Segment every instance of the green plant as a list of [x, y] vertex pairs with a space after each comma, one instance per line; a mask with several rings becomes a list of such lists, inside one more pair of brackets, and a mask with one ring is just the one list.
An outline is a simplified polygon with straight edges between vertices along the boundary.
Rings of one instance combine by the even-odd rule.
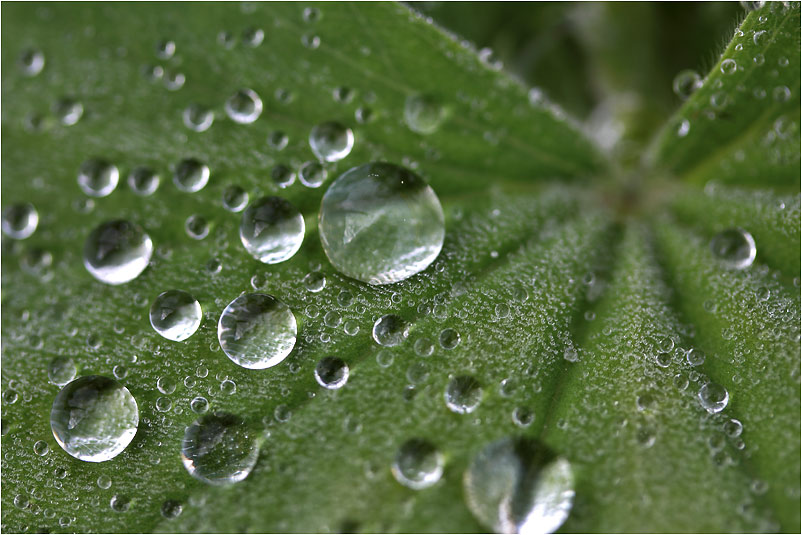
[[[506, 436], [536, 437], [573, 464], [577, 496], [563, 531], [799, 531], [800, 385], [799, 215], [800, 3], [772, 2], [748, 14], [702, 84], [678, 110], [669, 89], [674, 47], [651, 46], [647, 29], [661, 27], [654, 5], [588, 7], [571, 47], [583, 46], [604, 104], [583, 126], [499, 69], [491, 57], [465, 46], [405, 6], [390, 4], [5, 4], [3, 8], [2, 205], [31, 201], [39, 212], [39, 227], [29, 239], [2, 241], [2, 523], [4, 531], [269, 531], [484, 532], [465, 504], [461, 476], [471, 460], [487, 443]], [[329, 181], [352, 166], [380, 159], [413, 168], [430, 182], [446, 209], [446, 242], [438, 260], [419, 275], [389, 286], [370, 286], [342, 276], [328, 263], [317, 235], [317, 213], [325, 188], [277, 187], [270, 173], [280, 163], [294, 169], [313, 157], [306, 140], [311, 127], [329, 119], [353, 126], [357, 138], [350, 156], [328, 167]], [[47, 379], [53, 357], [71, 357], [82, 375], [118, 376], [139, 404], [140, 420], [137, 436], [124, 452], [106, 463], [87, 463], [69, 457], [53, 439], [48, 416], [58, 388]], [[179, 458], [184, 429], [197, 418], [189, 402], [202, 394], [213, 409], [234, 413], [265, 432], [258, 463], [246, 480], [227, 487], [210, 487], [188, 475]], [[215, 326], [222, 309], [242, 292], [259, 289], [287, 302], [299, 322], [299, 341], [287, 361], [265, 371], [237, 367], [220, 350]], [[277, 193], [302, 211], [308, 229], [300, 252], [279, 265], [263, 265], [246, 254], [238, 237], [239, 216], [222, 209], [221, 195], [229, 184], [244, 187], [252, 200]], [[100, 284], [82, 267], [83, 242], [96, 225], [121, 216], [144, 226], [157, 248], [150, 266], [136, 279], [119, 287]], [[124, 173], [145, 164], [161, 173], [161, 185], [152, 196], [138, 196], [125, 184], [90, 205], [74, 180], [81, 164], [94, 156], [114, 162]], [[164, 340], [148, 324], [148, 308], [157, 294], [169, 289], [189, 290], [203, 305], [204, 319], [199, 331], [182, 344]], [[400, 444], [415, 436], [431, 441], [445, 457], [444, 475], [432, 488], [414, 491], [397, 484], [389, 470]], [[733, 226], [749, 230], [757, 245], [757, 260], [745, 271], [724, 267], [710, 252], [710, 238]], [[476, 376], [485, 394], [474, 414], [448, 412], [442, 394], [450, 374]], [[226, 119], [222, 103], [241, 87], [256, 90], [266, 107], [258, 121], [245, 126]], [[446, 117], [432, 134], [415, 133], [402, 120], [406, 100], [424, 94]], [[185, 194], [170, 183], [171, 167], [189, 156], [209, 164], [212, 178], [203, 190]], [[399, 346], [381, 349], [369, 336], [374, 320], [390, 311], [411, 323], [409, 338]], [[326, 392], [316, 384], [312, 369], [327, 354], [345, 359], [352, 371], [345, 388]], [[707, 414], [696, 394], [707, 378], [727, 388], [730, 400], [724, 412]], [[214, 110], [215, 122], [206, 132], [193, 132], [182, 124], [182, 112], [194, 104]], [[19, 56], [29, 49], [43, 50], [46, 66], [37, 76], [27, 76]], [[211, 232], [201, 242], [188, 238], [184, 222], [193, 213], [205, 217]], [[566, 104], [581, 116], [590, 110], [587, 91], [575, 91]], [[461, 342], [449, 351], [437, 343], [443, 328], [456, 329]], [[324, 290], [311, 293], [303, 280], [310, 271], [325, 275]], [[175, 41], [175, 56], [161, 60], [153, 48], [164, 39]], [[692, 348], [707, 354], [701, 366], [689, 366], [684, 352]], [[729, 438], [722, 430], [731, 418], [743, 423], [743, 434]], [[84, 116], [68, 127], [70, 102], [81, 102]], [[250, 27], [265, 30], [259, 46], [246, 45]], [[281, 151], [267, 141], [278, 131], [290, 141]], [[170, 395], [156, 389], [159, 377], [177, 383]], [[584, 80], [562, 60], [566, 80]], [[169, 399], [170, 410], [157, 410], [160, 397]], [[575, 57], [557, 46], [556, 57]]]

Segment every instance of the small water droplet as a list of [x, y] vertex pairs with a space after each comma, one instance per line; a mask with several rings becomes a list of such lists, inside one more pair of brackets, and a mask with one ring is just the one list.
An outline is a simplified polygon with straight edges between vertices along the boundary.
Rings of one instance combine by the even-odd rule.
[[250, 205], [243, 213], [239, 231], [241, 240], [246, 250], [255, 258], [263, 263], [272, 264], [278, 263], [289, 259], [300, 249], [304, 237], [305, 227], [303, 216], [289, 201], [279, 197], [263, 197]]
[[516, 407], [513, 411], [512, 416], [512, 420], [515, 425], [519, 427], [524, 428], [528, 427], [534, 420], [534, 413], [527, 407]]
[[238, 365], [251, 369], [263, 369], [277, 365], [289, 355], [295, 345], [297, 332], [297, 322], [292, 312], [283, 302], [272, 296], [264, 294], [245, 294], [231, 301], [220, 316], [218, 327], [218, 337], [220, 346], [229, 358]]
[[81, 118], [84, 112], [84, 108], [82, 103], [72, 98], [60, 98], [53, 106], [53, 113], [63, 125], [68, 126], [76, 124]]
[[20, 203], [11, 205], [3, 209], [2, 216], [2, 232], [14, 240], [22, 240], [31, 236], [38, 227], [39, 217], [38, 213], [33, 204], [29, 203]]
[[191, 193], [199, 191], [205, 187], [208, 182], [210, 175], [210, 170], [208, 166], [197, 159], [191, 158], [187, 158], [179, 162], [175, 169], [173, 176], [173, 181], [176, 187], [181, 191]]
[[449, 410], [459, 414], [467, 414], [472, 412], [479, 406], [482, 396], [482, 389], [480, 384], [473, 376], [458, 376], [451, 379], [448, 384], [444, 393], [445, 402]]
[[459, 345], [461, 337], [459, 333], [455, 329], [451, 328], [446, 328], [441, 331], [439, 338], [439, 342], [442, 348], [447, 350], [451, 350], [455, 348]]
[[704, 352], [697, 348], [690, 348], [686, 353], [686, 360], [689, 365], [694, 367], [702, 365], [705, 361], [706, 356]]
[[308, 23], [312, 23], [318, 21], [320, 17], [320, 9], [313, 7], [304, 8], [302, 15], [304, 21]]
[[730, 75], [736, 72], [738, 67], [737, 62], [730, 58], [722, 60], [720, 68], [721, 73], [726, 75]]
[[744, 269], [752, 265], [756, 256], [756, 245], [754, 240], [750, 233], [740, 228], [732, 228], [723, 231], [714, 236], [709, 244], [714, 256], [720, 260], [725, 266], [735, 269]]
[[147, 196], [151, 195], [158, 189], [160, 182], [160, 176], [149, 167], [141, 166], [131, 171], [128, 177], [127, 182], [132, 191], [138, 195], [143, 196]]
[[167, 500], [162, 503], [161, 508], [161, 514], [163, 518], [170, 519], [174, 519], [178, 517], [183, 512], [183, 507], [181, 503], [177, 501], [173, 500]]
[[77, 368], [71, 357], [65, 356], [56, 356], [51, 361], [48, 367], [48, 378], [51, 383], [57, 386], [63, 386], [72, 381], [75, 377], [77, 373]]
[[190, 238], [197, 240], [201, 240], [208, 236], [210, 230], [206, 219], [199, 215], [193, 214], [186, 219], [184, 227], [187, 234]]
[[157, 381], [157, 388], [161, 393], [166, 394], [170, 394], [174, 392], [176, 387], [176, 383], [171, 377], [161, 376]]
[[119, 171], [116, 166], [102, 159], [93, 158], [86, 161], [80, 166], [77, 180], [80, 187], [85, 194], [92, 197], [103, 197], [107, 196], [113, 192], [117, 185], [119, 180]]
[[157, 43], [156, 48], [156, 54], [158, 58], [165, 60], [172, 58], [175, 54], [176, 48], [175, 42], [171, 40], [162, 40]]
[[49, 446], [44, 440], [39, 440], [34, 443], [33, 450], [36, 455], [41, 456], [46, 456], [49, 451]]
[[437, 130], [445, 118], [445, 111], [439, 100], [432, 96], [428, 95], [413, 95], [408, 97], [405, 102], [404, 113], [404, 119], [408, 127], [412, 130], [417, 133], [426, 135], [431, 134]]
[[206, 483], [214, 485], [224, 485], [241, 481], [249, 475], [256, 463], [259, 453], [259, 444], [252, 432], [241, 418], [231, 414], [217, 412], [202, 416], [187, 428], [182, 442], [181, 455], [184, 466], [192, 476]]
[[35, 76], [41, 72], [45, 65], [45, 56], [41, 50], [31, 48], [23, 51], [19, 57], [18, 63], [24, 75], [31, 77]]
[[258, 119], [262, 112], [263, 108], [262, 100], [256, 92], [250, 89], [245, 88], [239, 90], [226, 101], [225, 106], [225, 112], [232, 120], [240, 124], [248, 124], [252, 123]]
[[197, 396], [191, 400], [190, 405], [190, 409], [195, 413], [199, 414], [203, 414], [207, 412], [209, 408], [209, 402], [205, 397], [201, 396]]
[[125, 283], [135, 279], [147, 266], [153, 253], [153, 245], [151, 239], [139, 225], [123, 220], [116, 220], [104, 223], [95, 228], [86, 240], [83, 252], [83, 261], [86, 268], [96, 279], [106, 284], [117, 285]]
[[309, 134], [309, 144], [312, 151], [319, 160], [329, 162], [333, 162], [341, 160], [347, 156], [352, 150], [354, 143], [354, 136], [352, 130], [337, 122], [331, 121], [318, 124], [314, 127]]
[[301, 42], [303, 46], [307, 48], [312, 50], [317, 49], [320, 45], [320, 40], [319, 36], [312, 34], [304, 34], [301, 38]]
[[191, 130], [197, 132], [204, 132], [210, 128], [214, 121], [214, 112], [204, 106], [197, 104], [190, 104], [183, 112], [182, 117], [184, 125]]
[[314, 372], [315, 378], [319, 385], [327, 389], [338, 389], [345, 385], [349, 376], [349, 367], [344, 361], [336, 357], [328, 356], [320, 360], [316, 366]]
[[149, 315], [151, 325], [157, 333], [168, 340], [177, 341], [184, 341], [194, 334], [200, 325], [203, 316], [201, 307], [197, 300], [189, 293], [181, 290], [168, 290], [158, 295], [151, 306]]
[[75, 380], [63, 387], [54, 400], [50, 415], [51, 428], [58, 444], [69, 454], [77, 459], [90, 462], [102, 462], [113, 458], [122, 452], [130, 443], [136, 433], [139, 421], [139, 415], [136, 401], [127, 389], [115, 380], [102, 376], [90, 375]]
[[690, 123], [687, 119], [683, 119], [677, 129], [677, 136], [680, 137], [686, 137], [690, 129]]
[[317, 188], [321, 186], [326, 179], [328, 174], [325, 168], [318, 161], [310, 161], [303, 164], [299, 170], [298, 177], [301, 183], [305, 186], [311, 188]]
[[263, 30], [259, 28], [252, 27], [247, 29], [243, 32], [242, 39], [243, 43], [247, 46], [254, 48], [259, 46], [264, 40], [265, 34]]
[[699, 74], [693, 70], [687, 69], [679, 72], [675, 77], [673, 81], [673, 89], [675, 94], [682, 100], [686, 100], [698, 89], [702, 86], [702, 80]]
[[743, 430], [743, 427], [740, 421], [736, 419], [730, 419], [723, 425], [723, 430], [726, 435], [731, 438], [736, 438], [740, 436]]
[[316, 293], [321, 291], [325, 288], [326, 284], [326, 280], [325, 276], [321, 273], [317, 271], [314, 271], [307, 274], [303, 279], [303, 283], [307, 290], [311, 292]]
[[409, 324], [400, 317], [393, 314], [388, 314], [379, 318], [374, 324], [372, 334], [375, 341], [380, 345], [387, 347], [395, 346], [400, 344], [407, 338], [409, 330]]
[[420, 490], [430, 487], [439, 481], [443, 473], [444, 458], [441, 452], [431, 443], [426, 440], [414, 438], [409, 440], [402, 444], [397, 453], [391, 469], [393, 475], [400, 484], [414, 490]]
[[235, 382], [229, 379], [226, 379], [221, 382], [220, 387], [221, 392], [225, 394], [230, 395], [236, 393], [237, 388]]
[[729, 395], [725, 387], [717, 383], [709, 382], [701, 387], [699, 391], [698, 396], [700, 403], [705, 410], [710, 413], [713, 414], [720, 412], [728, 405]]
[[112, 484], [112, 481], [110, 477], [106, 475], [99, 475], [96, 481], [98, 487], [105, 490], [110, 488]]
[[287, 145], [289, 141], [288, 136], [284, 132], [278, 131], [273, 131], [268, 137], [267, 139], [269, 146], [275, 150], [280, 151], [284, 149]]
[[110, 506], [114, 512], [125, 512], [129, 510], [131, 504], [131, 500], [127, 496], [121, 495], [116, 495], [111, 498], [110, 502]]
[[230, 185], [223, 191], [222, 198], [223, 205], [226, 210], [236, 213], [241, 211], [248, 205], [249, 196], [247, 192], [237, 185]]

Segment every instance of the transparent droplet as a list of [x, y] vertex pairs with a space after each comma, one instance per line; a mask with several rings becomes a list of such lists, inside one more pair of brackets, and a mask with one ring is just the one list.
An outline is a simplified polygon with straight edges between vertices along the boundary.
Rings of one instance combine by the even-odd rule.
[[308, 291], [315, 293], [322, 291], [326, 285], [326, 278], [322, 273], [315, 271], [309, 273], [304, 277], [303, 281], [304, 285]]
[[313, 7], [304, 8], [302, 16], [304, 21], [308, 23], [312, 23], [317, 21], [320, 17], [320, 9]]
[[735, 419], [731, 419], [724, 423], [723, 429], [724, 433], [731, 438], [736, 438], [741, 435], [743, 430], [743, 426], [739, 420]]
[[459, 414], [467, 414], [472, 412], [479, 406], [482, 396], [482, 388], [478, 381], [472, 376], [458, 376], [451, 379], [448, 384], [444, 393], [445, 402], [447, 407], [452, 411]]
[[432, 340], [426, 337], [417, 339], [413, 347], [416, 354], [424, 357], [428, 356], [432, 354], [434, 350], [434, 344]]
[[297, 325], [295, 317], [287, 305], [273, 296], [255, 293], [242, 295], [233, 300], [225, 309], [220, 317], [218, 327], [218, 337], [221, 348], [232, 361], [243, 367], [253, 369], [263, 369], [277, 365], [289, 355], [295, 345], [297, 332]]
[[334, 267], [347, 276], [372, 284], [387, 284], [400, 281], [418, 273], [430, 265], [440, 253], [445, 235], [444, 215], [438, 197], [422, 178], [406, 169], [392, 164], [375, 162], [350, 169], [333, 182], [323, 197], [319, 218], [319, 232], [324, 251]]
[[687, 363], [691, 366], [698, 366], [702, 365], [705, 361], [706, 356], [704, 352], [697, 348], [690, 348], [686, 353], [686, 359]]
[[242, 40], [245, 45], [254, 48], [259, 46], [264, 40], [265, 34], [263, 30], [259, 28], [247, 28], [243, 33]]
[[75, 363], [71, 357], [65, 356], [56, 356], [50, 361], [48, 368], [48, 378], [51, 383], [57, 386], [64, 386], [73, 380], [77, 373], [77, 368]]
[[450, 328], [446, 328], [441, 331], [439, 338], [439, 342], [442, 348], [447, 350], [451, 350], [455, 348], [459, 345], [461, 337], [459, 333], [454, 329]]
[[327, 178], [327, 170], [318, 162], [314, 161], [310, 161], [303, 164], [300, 169], [298, 175], [299, 180], [304, 186], [312, 188], [319, 188]]
[[680, 137], [686, 137], [690, 129], [690, 123], [687, 119], [683, 119], [677, 129], [677, 136]]
[[480, 523], [498, 533], [538, 534], [554, 532], [565, 522], [572, 508], [575, 494], [573, 471], [569, 461], [557, 456], [544, 445], [531, 439], [516, 439], [508, 438], [492, 443], [484, 448], [473, 460], [464, 475], [463, 481], [465, 498], [469, 509]]
[[187, 128], [196, 132], [204, 132], [210, 128], [214, 121], [214, 112], [207, 108], [198, 104], [191, 104], [186, 108], [184, 110], [182, 116], [184, 124]]
[[760, 9], [765, 5], [765, 0], [740, 0], [740, 5], [748, 11], [752, 11]]
[[66, 126], [70, 126], [75, 124], [82, 118], [84, 111], [83, 103], [72, 98], [61, 98], [53, 105], [53, 112], [60, 122]]
[[164, 394], [170, 394], [174, 392], [176, 387], [176, 383], [173, 379], [169, 377], [164, 376], [157, 379], [157, 387], [160, 392]]
[[407, 338], [409, 329], [409, 324], [397, 315], [391, 314], [380, 317], [374, 324], [372, 334], [375, 341], [380, 345], [387, 347], [395, 346], [400, 344]]
[[255, 432], [250, 429], [240, 417], [227, 413], [218, 412], [202, 416], [186, 429], [182, 443], [181, 455], [184, 466], [192, 476], [205, 483], [213, 485], [225, 485], [241, 481], [249, 475], [256, 463], [259, 453], [259, 445]]
[[132, 191], [138, 195], [143, 196], [147, 196], [151, 195], [158, 189], [160, 182], [160, 176], [149, 167], [140, 166], [131, 171], [128, 177], [127, 182]]
[[39, 216], [37, 211], [33, 204], [29, 203], [20, 203], [11, 205], [3, 209], [2, 214], [2, 231], [9, 237], [16, 240], [22, 240], [31, 236], [37, 228], [39, 220]]
[[399, 448], [391, 468], [392, 474], [400, 484], [414, 490], [420, 490], [430, 487], [439, 481], [443, 472], [444, 458], [442, 454], [433, 444], [426, 440], [414, 438], [407, 441]]
[[317, 49], [320, 45], [320, 37], [316, 35], [312, 34], [305, 34], [301, 36], [301, 42], [303, 45], [305, 47], [312, 50]]
[[121, 495], [116, 495], [111, 498], [110, 502], [110, 506], [113, 511], [118, 512], [125, 512], [129, 510], [131, 504], [131, 500], [127, 496]]
[[315, 378], [319, 385], [327, 389], [338, 389], [345, 385], [349, 376], [349, 366], [341, 359], [336, 357], [328, 356], [320, 360], [316, 366], [314, 372]]
[[311, 131], [309, 137], [309, 144], [312, 151], [319, 160], [329, 162], [333, 162], [338, 161], [346, 157], [351, 152], [354, 142], [354, 136], [352, 130], [339, 123], [332, 121], [317, 124]]
[[264, 197], [252, 203], [243, 213], [239, 231], [241, 240], [246, 250], [255, 258], [263, 263], [272, 264], [278, 263], [289, 259], [299, 250], [303, 241], [305, 230], [305, 224], [302, 214], [288, 201], [279, 197]]
[[404, 113], [404, 119], [408, 127], [415, 132], [426, 135], [433, 133], [439, 128], [445, 117], [445, 110], [439, 100], [432, 96], [428, 95], [412, 95], [407, 98], [405, 102]]
[[183, 73], [171, 70], [167, 70], [165, 74], [164, 79], [164, 84], [167, 89], [171, 91], [176, 91], [183, 87], [186, 81], [186, 77]]
[[113, 458], [119, 454], [128, 446], [135, 436], [139, 421], [139, 415], [136, 401], [127, 389], [115, 380], [102, 376], [90, 375], [75, 380], [63, 387], [54, 400], [50, 415], [50, 423], [56, 441], [70, 455], [81, 460], [91, 462], [102, 462]]
[[248, 193], [240, 187], [236, 185], [231, 185], [225, 189], [222, 195], [223, 205], [226, 210], [236, 213], [242, 211], [247, 205], [249, 198]]
[[201, 307], [198, 301], [189, 293], [181, 290], [168, 290], [158, 295], [151, 306], [149, 315], [151, 325], [157, 333], [168, 340], [177, 341], [185, 340], [194, 334], [200, 325], [203, 316]]
[[722, 61], [720, 68], [721, 72], [726, 75], [730, 75], [736, 72], [738, 67], [736, 61], [730, 58], [729, 58]]
[[370, 121], [373, 116], [372, 110], [368, 107], [363, 106], [356, 109], [354, 113], [355, 113], [355, 118], [358, 123], [364, 124]]
[[289, 166], [280, 163], [275, 165], [271, 170], [271, 178], [276, 185], [281, 188], [285, 188], [291, 185], [295, 182], [296, 174]]
[[220, 389], [224, 394], [231, 395], [235, 393], [237, 389], [236, 384], [233, 380], [225, 379], [220, 383]]
[[673, 89], [675, 94], [682, 100], [687, 100], [696, 90], [700, 88], [702, 84], [702, 80], [699, 74], [695, 70], [686, 69], [678, 73], [673, 80]]
[[34, 443], [33, 450], [36, 455], [41, 456], [46, 456], [49, 451], [49, 447], [46, 442], [42, 440], [39, 440]]
[[110, 477], [106, 475], [99, 475], [96, 481], [98, 487], [105, 490], [110, 488], [112, 484], [112, 481]]
[[710, 245], [713, 255], [728, 267], [735, 269], [744, 269], [752, 265], [756, 256], [756, 245], [753, 237], [747, 231], [740, 228], [732, 228], [723, 231], [712, 238]]
[[284, 132], [278, 131], [274, 131], [269, 135], [267, 140], [269, 145], [275, 150], [280, 151], [284, 149], [288, 145], [289, 140], [288, 136]]
[[199, 414], [203, 414], [207, 412], [209, 408], [209, 402], [205, 397], [201, 396], [197, 396], [191, 400], [190, 404], [190, 408], [194, 413]]
[[151, 239], [139, 225], [123, 220], [116, 220], [104, 223], [95, 228], [86, 240], [83, 252], [83, 260], [85, 268], [98, 280], [107, 284], [116, 285], [128, 282], [136, 278], [147, 266], [153, 253], [153, 245]]
[[175, 500], [167, 500], [162, 503], [160, 511], [163, 518], [169, 519], [173, 519], [179, 517], [183, 510], [183, 507], [181, 503]]
[[84, 193], [92, 197], [103, 197], [107, 196], [113, 192], [117, 185], [119, 180], [119, 171], [116, 166], [104, 160], [94, 158], [86, 161], [80, 166], [78, 174], [78, 184]]
[[179, 162], [175, 169], [173, 176], [173, 181], [175, 185], [179, 190], [190, 193], [199, 191], [205, 187], [208, 182], [210, 175], [210, 171], [209, 167], [197, 159], [192, 158], [188, 158]]
[[209, 232], [209, 226], [205, 218], [196, 214], [192, 214], [186, 219], [184, 227], [189, 237], [196, 240], [201, 240], [208, 236]]
[[164, 60], [172, 58], [175, 54], [176, 48], [175, 42], [171, 40], [162, 40], [157, 43], [156, 48], [156, 53], [157, 57]]
[[263, 108], [262, 100], [256, 92], [250, 89], [240, 89], [226, 101], [225, 106], [226, 114], [234, 121], [241, 124], [246, 124], [253, 123], [261, 115]]
[[33, 48], [24, 50], [20, 55], [18, 63], [24, 75], [31, 77], [35, 76], [43, 70], [45, 63], [45, 57], [42, 51]]

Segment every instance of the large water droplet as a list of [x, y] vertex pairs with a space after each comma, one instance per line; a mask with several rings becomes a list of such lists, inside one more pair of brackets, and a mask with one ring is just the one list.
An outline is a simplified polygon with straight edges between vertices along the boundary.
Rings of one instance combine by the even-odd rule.
[[118, 184], [119, 178], [119, 171], [116, 166], [104, 160], [94, 158], [84, 162], [79, 168], [78, 179], [78, 183], [85, 194], [94, 197], [104, 197], [112, 193]]
[[283, 361], [291, 352], [296, 342], [297, 326], [295, 317], [286, 304], [272, 296], [264, 294], [245, 294], [233, 300], [224, 310], [220, 317], [218, 327], [218, 337], [221, 348], [232, 361], [243, 367], [253, 369], [262, 369], [274, 366]]
[[150, 322], [155, 331], [166, 339], [174, 341], [181, 341], [185, 340], [195, 333], [202, 320], [202, 310], [198, 301], [190, 294], [181, 290], [168, 290], [158, 295], [150, 308]]
[[448, 384], [444, 393], [445, 402], [447, 407], [452, 411], [459, 414], [467, 414], [472, 412], [479, 406], [482, 396], [482, 388], [478, 381], [472, 376], [458, 376], [451, 379]]
[[565, 522], [572, 508], [575, 493], [573, 471], [568, 461], [555, 455], [543, 445], [530, 439], [512, 439], [508, 438], [490, 444], [476, 456], [465, 473], [463, 481], [466, 501], [470, 510], [481, 523], [499, 533], [541, 534], [554, 532]]
[[422, 134], [431, 134], [437, 130], [445, 117], [445, 111], [443, 107], [437, 99], [428, 95], [412, 95], [407, 98], [405, 102], [404, 113], [404, 119], [409, 128], [415, 132]]
[[439, 254], [443, 244], [445, 232], [444, 214], [437, 195], [425, 181], [414, 173], [397, 165], [375, 162], [350, 169], [334, 181], [322, 199], [319, 217], [319, 230], [324, 251], [334, 267], [346, 275], [371, 284], [387, 284], [400, 281], [418, 273], [430, 265]]
[[239, 90], [226, 101], [225, 106], [226, 114], [234, 121], [241, 124], [246, 124], [253, 123], [261, 115], [263, 108], [262, 100], [257, 93], [248, 88]]
[[430, 487], [439, 481], [443, 473], [444, 458], [441, 452], [432, 444], [426, 440], [414, 438], [402, 444], [397, 453], [391, 469], [394, 477], [401, 484], [413, 490], [419, 490]]
[[58, 444], [70, 455], [81, 460], [91, 462], [100, 462], [109, 460], [121, 453], [133, 439], [136, 433], [139, 421], [138, 407], [136, 401], [127, 389], [115, 380], [106, 377], [93, 375], [79, 378], [66, 385], [57, 395], [52, 406], [50, 417], [51, 428]]
[[26, 239], [34, 233], [38, 225], [39, 218], [38, 213], [32, 203], [20, 203], [4, 207], [2, 214], [2, 232], [13, 239], [19, 240]]
[[153, 250], [153, 245], [151, 239], [139, 225], [123, 220], [116, 220], [101, 224], [90, 234], [85, 243], [83, 254], [84, 267], [98, 280], [105, 283], [115, 285], [126, 283], [134, 279], [148, 266]]
[[192, 476], [206, 483], [214, 485], [224, 485], [241, 481], [248, 476], [257, 462], [259, 451], [259, 443], [252, 430], [248, 428], [240, 417], [222, 412], [217, 412], [202, 416], [186, 429], [182, 443], [181, 455], [184, 466]]
[[349, 376], [349, 366], [341, 359], [336, 357], [328, 356], [320, 360], [316, 366], [314, 372], [315, 378], [319, 385], [327, 389], [338, 389], [345, 385]]
[[305, 229], [305, 225], [302, 214], [288, 201], [279, 197], [263, 197], [250, 205], [243, 213], [240, 226], [240, 238], [247, 251], [255, 258], [264, 263], [272, 264], [284, 261], [292, 257], [299, 249], [303, 241]]
[[381, 317], [374, 323], [372, 334], [375, 341], [380, 345], [388, 347], [397, 345], [401, 343], [407, 338], [409, 329], [409, 324], [397, 315], [389, 314]]
[[698, 394], [699, 401], [703, 408], [709, 413], [714, 414], [722, 411], [728, 405], [729, 396], [725, 387], [717, 383], [709, 382], [701, 387]]
[[710, 244], [713, 254], [727, 266], [736, 269], [744, 269], [750, 266], [754, 262], [756, 255], [756, 245], [754, 239], [751, 234], [744, 230], [739, 228], [731, 228], [723, 231], [714, 236]]
[[188, 158], [179, 162], [175, 169], [173, 177], [173, 182], [178, 189], [185, 192], [196, 192], [202, 189], [208, 182], [210, 175], [210, 170], [208, 166], [196, 159], [192, 158]]
[[311, 131], [309, 137], [309, 143], [312, 150], [316, 157], [322, 161], [333, 162], [338, 161], [344, 158], [351, 152], [354, 142], [354, 136], [352, 130], [337, 122], [329, 121], [315, 126]]

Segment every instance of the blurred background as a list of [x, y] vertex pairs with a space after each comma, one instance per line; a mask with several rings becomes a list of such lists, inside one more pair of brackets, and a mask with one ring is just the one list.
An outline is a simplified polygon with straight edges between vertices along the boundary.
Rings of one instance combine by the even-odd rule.
[[479, 49], [492, 49], [493, 59], [502, 62], [505, 70], [521, 79], [525, 84], [540, 89], [544, 96], [587, 124], [602, 137], [596, 141], [610, 148], [636, 151], [682, 102], [672, 89], [673, 77], [683, 69], [692, 69], [704, 76], [731, 38], [735, 27], [746, 15], [746, 9], [738, 2], [448, 2], [409, 2], [414, 8], [444, 28], [473, 43]]

